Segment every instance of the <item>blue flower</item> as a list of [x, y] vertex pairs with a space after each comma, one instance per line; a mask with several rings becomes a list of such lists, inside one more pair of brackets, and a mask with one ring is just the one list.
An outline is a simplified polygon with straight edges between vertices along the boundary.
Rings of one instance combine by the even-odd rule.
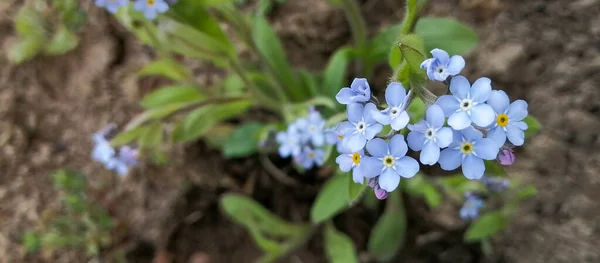
[[111, 158], [106, 164], [107, 169], [116, 171], [119, 175], [126, 175], [128, 171], [129, 167], [133, 167], [133, 166], [137, 165], [137, 159], [139, 151], [135, 149], [128, 146], [124, 146], [119, 149], [119, 154], [116, 158]]
[[365, 156], [361, 162], [362, 171], [365, 177], [372, 178], [379, 175], [378, 185], [383, 189], [390, 192], [396, 189], [400, 181], [400, 177], [409, 178], [413, 177], [419, 170], [419, 165], [417, 161], [411, 157], [405, 156], [408, 150], [408, 148], [403, 136], [398, 134], [393, 136], [390, 140], [388, 145], [382, 138], [376, 138], [369, 141], [366, 146], [367, 150], [372, 156]]
[[445, 148], [453, 141], [453, 131], [448, 127], [443, 127], [445, 118], [442, 110], [439, 106], [434, 104], [429, 107], [426, 112], [426, 120], [423, 120], [414, 125], [410, 125], [407, 127], [411, 130], [407, 138], [409, 147], [415, 151], [421, 151], [420, 158], [421, 163], [428, 165], [434, 165], [438, 160], [440, 156], [440, 148]]
[[408, 106], [407, 103], [408, 97], [404, 88], [401, 83], [393, 82], [388, 85], [385, 94], [386, 101], [388, 105], [388, 108], [380, 112], [376, 112], [373, 114], [373, 118], [383, 125], [387, 125], [391, 124], [392, 129], [397, 131], [405, 128], [408, 123], [410, 119], [408, 113], [404, 110]]
[[325, 136], [323, 130], [325, 125], [325, 121], [319, 112], [315, 110], [311, 110], [307, 118], [301, 118], [296, 121], [297, 128], [304, 134], [303, 141], [307, 142], [311, 142], [314, 146], [319, 147], [323, 145], [325, 141]]
[[487, 138], [482, 138], [482, 133], [472, 127], [459, 131], [454, 131], [453, 141], [448, 148], [444, 149], [440, 154], [439, 162], [442, 169], [450, 171], [455, 169], [462, 165], [462, 171], [466, 178], [471, 179], [479, 179], [484, 175], [485, 167], [483, 160], [494, 160], [498, 154], [499, 149], [495, 141]]
[[462, 56], [456, 55], [449, 57], [449, 55], [446, 51], [438, 49], [434, 49], [430, 52], [434, 57], [424, 61], [423, 63], [419, 66], [427, 71], [428, 79], [436, 81], [444, 81], [450, 76], [454, 76], [459, 74], [461, 70], [465, 67], [465, 61]]
[[470, 220], [475, 219], [479, 217], [479, 211], [484, 204], [483, 200], [482, 200], [478, 197], [473, 195], [469, 195], [466, 199], [461, 209], [460, 208], [459, 216], [464, 220]]
[[336, 96], [336, 100], [341, 104], [349, 104], [353, 103], [366, 102], [370, 100], [371, 93], [369, 83], [368, 85], [367, 79], [363, 78], [355, 78], [351, 84], [349, 88], [347, 87], [341, 89]]
[[303, 168], [308, 169], [312, 168], [314, 165], [318, 166], [322, 166], [324, 161], [324, 157], [325, 153], [322, 149], [313, 149], [308, 146], [305, 146], [303, 150], [302, 157], [302, 158], [298, 160], [300, 164], [301, 164]]
[[504, 191], [509, 188], [510, 185], [510, 181], [506, 179], [499, 177], [494, 177], [482, 176], [481, 180], [489, 191], [495, 193], [499, 193]]
[[448, 122], [449, 126], [456, 130], [461, 130], [467, 128], [473, 123], [481, 127], [486, 127], [493, 123], [495, 115], [494, 111], [490, 105], [485, 104], [491, 94], [491, 80], [488, 78], [480, 78], [473, 83], [472, 88], [467, 79], [462, 76], [457, 76], [451, 79], [450, 88], [452, 95], [442, 95], [436, 102], [442, 109], [447, 118], [449, 116]]
[[129, 1], [130, 0], [96, 0], [95, 2], [96, 6], [106, 8], [109, 12], [114, 14], [118, 11], [120, 7], [128, 5]]
[[360, 184], [364, 184], [364, 176], [360, 168], [361, 160], [365, 154], [363, 150], [356, 152], [350, 152], [343, 148], [344, 152], [336, 158], [336, 162], [339, 166], [339, 167], [342, 172], [349, 172], [351, 169], [353, 172], [353, 181]]
[[339, 128], [344, 131], [343, 136], [343, 144], [350, 152], [356, 152], [364, 148], [367, 141], [372, 139], [381, 131], [383, 126], [377, 123], [372, 116], [377, 110], [376, 106], [370, 102], [364, 106], [358, 103], [352, 103], [347, 106], [347, 114], [348, 120], [339, 124]]
[[280, 146], [278, 150], [280, 156], [284, 158], [290, 156], [298, 156], [301, 152], [302, 148], [301, 147], [301, 140], [302, 138], [300, 132], [299, 134], [295, 125], [290, 125], [286, 132], [280, 132], [276, 135], [276, 139]]
[[115, 150], [108, 140], [102, 134], [98, 133], [93, 135], [93, 139], [95, 144], [92, 150], [91, 158], [94, 160], [99, 162], [103, 164], [107, 164], [116, 154]]
[[492, 123], [487, 137], [496, 141], [500, 147], [504, 145], [507, 138], [513, 144], [517, 146], [523, 145], [525, 137], [523, 132], [529, 127], [526, 123], [522, 121], [528, 114], [528, 106], [527, 102], [520, 100], [515, 101], [509, 105], [509, 99], [507, 95], [504, 91], [497, 90], [492, 92], [487, 102], [495, 112], [495, 122]]
[[163, 0], [137, 0], [134, 4], [134, 9], [143, 12], [145, 17], [148, 19], [152, 19], [156, 18], [158, 13], [165, 13], [168, 9], [169, 7], [167, 3]]

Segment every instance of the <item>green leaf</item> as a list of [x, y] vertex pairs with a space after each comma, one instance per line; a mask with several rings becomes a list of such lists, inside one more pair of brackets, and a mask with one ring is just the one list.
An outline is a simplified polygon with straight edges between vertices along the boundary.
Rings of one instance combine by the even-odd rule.
[[528, 125], [528, 129], [526, 130], [525, 131], [525, 136], [526, 138], [530, 138], [539, 132], [542, 127], [540, 122], [535, 118], [532, 116], [530, 115], [524, 118], [526, 119], [522, 120]]
[[419, 35], [409, 34], [411, 35], [406, 35], [401, 38], [398, 43], [398, 47], [402, 56], [410, 68], [412, 72], [421, 72], [423, 71], [420, 67], [421, 64], [425, 59], [423, 39]]
[[402, 54], [397, 46], [393, 46], [390, 51], [389, 54], [388, 59], [388, 63], [391, 68], [396, 70], [399, 69], [400, 66], [403, 59]]
[[154, 91], [143, 98], [141, 103], [144, 108], [150, 109], [159, 108], [170, 104], [179, 103], [186, 103], [199, 102], [205, 99], [206, 97], [199, 89], [198, 87], [189, 85], [184, 85], [180, 86], [169, 86], [163, 87]]
[[416, 176], [408, 180], [404, 180], [403, 186], [405, 187], [407, 193], [413, 196], [417, 197], [421, 197], [425, 198], [426, 203], [432, 208], [436, 208], [441, 202], [441, 195], [435, 186], [430, 182], [427, 179], [422, 173], [418, 173]]
[[378, 261], [389, 261], [396, 255], [403, 246], [405, 241], [406, 235], [407, 220], [402, 200], [400, 191], [395, 191], [390, 193], [387, 201], [385, 210], [373, 228], [370, 235], [368, 245], [368, 251], [377, 258]]
[[29, 254], [30, 253], [37, 252], [40, 248], [41, 243], [39, 238], [35, 233], [31, 231], [26, 231], [22, 238], [22, 240], [23, 244]]
[[234, 96], [242, 95], [244, 94], [246, 89], [246, 85], [242, 79], [239, 75], [228, 75], [223, 81], [220, 85], [222, 88], [223, 92], [225, 95]]
[[258, 145], [258, 141], [260, 133], [265, 126], [261, 123], [248, 123], [241, 126], [235, 131], [231, 137], [225, 144], [223, 150], [223, 155], [227, 158], [237, 158], [247, 156], [253, 154], [257, 151]]
[[419, 98], [415, 97], [408, 107], [408, 112], [410, 116], [410, 123], [414, 124], [424, 119], [425, 115], [426, 109], [424, 102]]
[[324, 234], [325, 242], [325, 247], [326, 253], [330, 263], [359, 263], [358, 257], [356, 254], [356, 249], [355, 245], [351, 239], [346, 235], [336, 229], [335, 228], [332, 223], [327, 223]]
[[501, 232], [508, 224], [508, 219], [503, 213], [499, 212], [491, 212], [485, 214], [475, 221], [468, 229], [465, 234], [465, 240], [472, 242], [481, 240], [486, 239], [497, 233]]
[[141, 136], [139, 139], [139, 142], [140, 146], [145, 148], [158, 146], [162, 143], [163, 139], [163, 131], [162, 127], [160, 123], [156, 122], [156, 123], [149, 125], [145, 131]]
[[14, 44], [9, 48], [8, 53], [8, 58], [12, 63], [19, 64], [31, 59], [35, 57], [41, 51], [43, 47], [44, 39], [37, 37], [27, 37]]
[[347, 177], [349, 181], [348, 184], [349, 188], [348, 189], [349, 201], [351, 205], [355, 203], [360, 199], [367, 188], [368, 188], [366, 184], [358, 184], [354, 182], [352, 177], [353, 176], [349, 175]]
[[476, 32], [470, 28], [453, 19], [443, 18], [435, 18], [430, 17], [418, 19], [414, 32], [424, 39], [425, 47], [427, 51], [437, 48], [447, 51], [451, 55], [460, 54], [464, 54], [472, 50], [477, 44], [479, 40]]
[[170, 59], [159, 59], [152, 62], [146, 65], [138, 72], [138, 76], [152, 76], [150, 75], [163, 76], [169, 78], [173, 80], [180, 81], [190, 77], [191, 73], [189, 69], [182, 65]]
[[536, 188], [532, 185], [528, 185], [522, 189], [520, 189], [517, 195], [517, 199], [521, 200], [534, 196], [537, 192]]
[[372, 64], [376, 64], [385, 61], [385, 59], [389, 57], [391, 51], [390, 46], [395, 46], [394, 44], [399, 33], [401, 28], [400, 24], [394, 25], [383, 30], [376, 35], [373, 40], [369, 45], [369, 51], [367, 54], [367, 60]]
[[141, 126], [120, 133], [114, 137], [111, 141], [111, 145], [116, 146], [114, 147], [119, 146], [127, 144], [139, 138], [144, 135], [147, 131], [149, 127]]
[[322, 94], [328, 97], [333, 98], [338, 93], [340, 89], [348, 85], [345, 83], [346, 77], [346, 73], [348, 65], [353, 57], [353, 49], [348, 47], [338, 49], [331, 57], [325, 69], [324, 74], [324, 81], [322, 90]]
[[316, 199], [311, 208], [311, 221], [316, 224], [320, 223], [329, 219], [341, 212], [350, 205], [349, 190], [349, 186], [350, 180], [346, 177], [351, 177], [351, 175], [347, 173], [341, 173], [335, 175], [326, 182], [316, 198]]
[[494, 160], [484, 160], [485, 169], [485, 173], [489, 175], [500, 176], [506, 177], [508, 175], [506, 171], [503, 166], [498, 163], [498, 161]]
[[264, 16], [258, 16], [254, 18], [252, 29], [252, 38], [263, 58], [267, 60], [267, 62], [280, 80], [286, 90], [295, 97], [296, 101], [302, 99], [310, 92], [306, 90], [300, 90], [297, 80], [289, 64], [285, 53], [278, 37]]
[[170, 10], [178, 21], [191, 26], [200, 31], [210, 36], [228, 46], [229, 49], [234, 49], [229, 39], [220, 26], [218, 21], [206, 10], [206, 7], [218, 4], [228, 4], [225, 2], [231, 2], [233, 1], [221, 0], [203, 0], [197, 1], [180, 1], [170, 6]]
[[19, 10], [14, 20], [14, 25], [17, 32], [20, 36], [25, 38], [34, 37], [39, 39], [43, 39], [46, 34], [46, 23], [43, 18], [42, 14], [41, 14], [30, 4], [24, 4]]
[[77, 46], [79, 42], [79, 38], [74, 32], [70, 31], [65, 25], [59, 27], [52, 38], [49, 42], [45, 47], [44, 52], [49, 55], [62, 55], [72, 50]]

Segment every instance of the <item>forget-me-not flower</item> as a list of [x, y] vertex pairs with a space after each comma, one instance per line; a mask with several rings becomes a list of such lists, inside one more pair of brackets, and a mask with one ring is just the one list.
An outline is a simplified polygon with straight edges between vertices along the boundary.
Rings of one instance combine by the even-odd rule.
[[314, 165], [321, 166], [323, 165], [325, 152], [321, 149], [314, 149], [308, 146], [305, 146], [302, 153], [302, 158], [298, 160], [300, 164], [301, 164], [303, 168], [308, 169], [312, 168]]
[[106, 164], [115, 156], [116, 152], [115, 150], [108, 140], [102, 135], [102, 134], [98, 133], [93, 135], [93, 139], [95, 144], [92, 150], [91, 158], [94, 160], [99, 162], [103, 164]]
[[449, 126], [456, 130], [461, 130], [467, 128], [473, 123], [481, 127], [486, 127], [493, 123], [495, 116], [494, 111], [491, 106], [485, 103], [491, 95], [491, 80], [488, 78], [480, 78], [474, 82], [472, 87], [464, 76], [457, 76], [451, 79], [450, 88], [452, 95], [442, 95], [436, 102], [442, 109], [447, 117], [449, 117], [448, 122]]
[[475, 219], [480, 216], [479, 215], [479, 211], [484, 204], [483, 200], [482, 200], [478, 197], [474, 195], [468, 195], [464, 203], [459, 212], [459, 216], [464, 220], [470, 220]]
[[158, 13], [165, 13], [169, 8], [168, 4], [163, 0], [137, 0], [134, 4], [134, 9], [143, 12], [145, 17], [148, 19], [152, 19], [156, 18]]
[[341, 104], [347, 104], [365, 102], [369, 101], [371, 94], [370, 87], [366, 78], [355, 78], [349, 87], [342, 88], [336, 95], [336, 100]]
[[380, 112], [376, 112], [373, 114], [373, 118], [383, 125], [387, 125], [391, 124], [392, 129], [397, 131], [405, 128], [408, 123], [410, 119], [408, 114], [405, 109], [407, 105], [408, 95], [407, 97], [406, 91], [402, 84], [398, 82], [391, 82], [388, 86], [385, 92], [385, 96], [388, 108]]
[[366, 146], [367, 151], [373, 156], [365, 156], [361, 162], [362, 170], [365, 177], [372, 178], [379, 175], [378, 185], [383, 189], [390, 192], [396, 189], [400, 181], [400, 177], [409, 178], [413, 177], [419, 170], [419, 165], [417, 161], [411, 157], [405, 156], [408, 150], [408, 147], [402, 135], [397, 134], [390, 139], [389, 144], [380, 138], [376, 138], [369, 141]]
[[489, 177], [484, 175], [481, 179], [481, 180], [486, 187], [489, 191], [495, 193], [499, 193], [504, 191], [509, 188], [510, 184], [510, 181], [504, 178], [498, 177]]
[[356, 152], [364, 148], [367, 141], [372, 139], [381, 131], [383, 126], [377, 123], [372, 116], [374, 112], [378, 112], [375, 105], [371, 103], [364, 105], [357, 103], [352, 103], [347, 106], [347, 116], [348, 120], [339, 124], [342, 127], [338, 127], [343, 131], [343, 144], [350, 152]]
[[444, 81], [450, 76], [454, 76], [459, 74], [461, 70], [465, 67], [465, 61], [463, 57], [458, 55], [455, 55], [451, 57], [449, 55], [446, 51], [437, 48], [430, 51], [434, 58], [427, 59], [419, 66], [427, 71], [427, 75], [430, 80], [439, 81]]
[[440, 152], [440, 148], [445, 148], [453, 141], [453, 131], [448, 127], [443, 127], [445, 118], [442, 109], [437, 105], [433, 104], [426, 110], [426, 119], [414, 125], [408, 125], [408, 127], [411, 131], [407, 137], [409, 147], [415, 151], [421, 151], [420, 158], [421, 163], [428, 165], [434, 165], [439, 160]]
[[504, 145], [507, 138], [513, 144], [517, 146], [523, 145], [525, 136], [524, 135], [524, 131], [529, 127], [523, 120], [528, 114], [528, 104], [523, 100], [518, 100], [511, 103], [506, 93], [500, 90], [494, 90], [487, 101], [487, 104], [491, 106], [495, 112], [495, 122], [492, 123], [487, 137], [496, 141], [500, 147]]
[[326, 121], [324, 120], [319, 112], [315, 110], [311, 110], [307, 118], [302, 118], [297, 120], [296, 123], [298, 129], [301, 129], [304, 134], [303, 139], [307, 142], [311, 142], [314, 146], [319, 147], [323, 145], [325, 141], [325, 136], [323, 131]]
[[109, 12], [114, 14], [118, 11], [120, 7], [127, 5], [129, 2], [129, 0], [96, 0], [95, 2], [96, 6], [106, 8]]
[[282, 157], [297, 156], [301, 153], [302, 149], [301, 144], [301, 134], [297, 130], [296, 125], [290, 125], [285, 132], [280, 132], [276, 135], [276, 139], [280, 146], [278, 149], [279, 155]]
[[495, 141], [487, 138], [482, 138], [482, 133], [472, 127], [458, 131], [454, 131], [453, 141], [448, 148], [444, 149], [440, 154], [439, 162], [442, 169], [450, 171], [455, 169], [462, 165], [462, 171], [466, 178], [471, 179], [479, 179], [483, 176], [485, 169], [484, 160], [494, 160], [498, 154], [499, 149]]
[[340, 170], [343, 172], [348, 172], [351, 170], [353, 171], [352, 176], [353, 174], [353, 181], [360, 184], [364, 183], [364, 175], [360, 169], [361, 160], [365, 154], [363, 150], [356, 152], [352, 152], [345, 150], [336, 158], [336, 162], [339, 166]]
[[107, 169], [116, 171], [119, 175], [126, 175], [128, 171], [129, 167], [133, 167], [133, 166], [137, 165], [137, 159], [139, 152], [139, 150], [132, 148], [128, 146], [124, 146], [119, 149], [119, 155], [115, 157], [110, 159], [106, 164]]

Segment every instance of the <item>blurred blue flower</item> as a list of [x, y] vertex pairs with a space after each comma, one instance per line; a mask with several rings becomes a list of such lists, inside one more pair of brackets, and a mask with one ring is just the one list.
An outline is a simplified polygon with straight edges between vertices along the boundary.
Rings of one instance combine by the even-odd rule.
[[353, 181], [356, 183], [363, 184], [365, 177], [360, 169], [361, 160], [365, 154], [363, 150], [356, 152], [352, 152], [342, 149], [346, 151], [344, 151], [336, 158], [336, 162], [339, 166], [340, 170], [343, 172], [349, 172], [351, 169], [353, 172]]
[[455, 169], [462, 165], [462, 171], [466, 178], [471, 179], [479, 179], [483, 176], [485, 169], [484, 160], [494, 160], [498, 154], [499, 149], [493, 140], [486, 138], [482, 138], [482, 133], [472, 127], [470, 127], [463, 130], [453, 132], [453, 141], [448, 148], [444, 149], [440, 154], [439, 162], [442, 169], [450, 171]]
[[382, 138], [376, 138], [369, 141], [366, 146], [367, 150], [372, 156], [366, 156], [361, 160], [362, 171], [365, 177], [372, 178], [379, 175], [378, 185], [383, 189], [390, 192], [396, 189], [400, 181], [400, 177], [411, 178], [419, 171], [419, 163], [411, 157], [405, 156], [408, 150], [407, 144], [404, 140], [404, 136], [398, 134], [393, 136], [390, 140], [388, 145]]
[[504, 191], [509, 188], [510, 184], [510, 181], [504, 178], [498, 177], [489, 177], [484, 175], [481, 179], [481, 180], [486, 187], [489, 191], [495, 193], [499, 193]]
[[302, 138], [295, 125], [290, 125], [287, 130], [288, 131], [283, 132], [279, 132], [276, 136], [276, 140], [280, 145], [278, 151], [280, 156], [284, 158], [291, 156], [298, 156], [301, 152], [302, 148], [301, 143]]
[[348, 87], [343, 88], [338, 92], [336, 96], [336, 100], [341, 104], [348, 104], [355, 103], [366, 102], [370, 100], [371, 93], [369, 83], [368, 85], [367, 79], [363, 78], [355, 78], [348, 89]]
[[143, 12], [145, 17], [148, 19], [154, 19], [156, 18], [158, 13], [165, 13], [169, 8], [168, 4], [163, 0], [137, 0], [134, 4], [134, 9]]
[[116, 171], [119, 175], [126, 175], [128, 171], [129, 167], [133, 167], [133, 166], [137, 165], [137, 159], [139, 152], [137, 149], [132, 148], [128, 146], [124, 146], [119, 149], [119, 155], [116, 157], [110, 159], [106, 164], [107, 169]]
[[300, 118], [295, 122], [298, 130], [304, 134], [303, 141], [307, 142], [311, 142], [314, 146], [318, 147], [322, 146], [325, 142], [325, 135], [323, 129], [326, 123], [319, 112], [315, 110], [311, 110], [307, 118]]
[[453, 131], [448, 127], [443, 127], [445, 118], [442, 109], [437, 105], [433, 104], [426, 110], [426, 119], [414, 125], [408, 125], [408, 127], [411, 131], [407, 137], [409, 147], [415, 151], [421, 151], [420, 158], [421, 163], [428, 165], [434, 165], [439, 160], [440, 154], [440, 148], [445, 148], [453, 141]]
[[492, 139], [498, 143], [499, 147], [503, 146], [505, 143], [507, 138], [513, 144], [517, 146], [523, 145], [525, 137], [523, 132], [529, 127], [526, 123], [522, 121], [528, 114], [528, 103], [522, 100], [517, 100], [510, 104], [509, 98], [505, 92], [500, 90], [494, 90], [491, 94], [486, 103], [491, 106], [495, 113], [495, 120], [490, 127], [491, 129], [488, 134], [487, 137]]
[[445, 51], [437, 48], [430, 51], [434, 58], [427, 59], [419, 66], [427, 71], [427, 75], [430, 80], [439, 81], [444, 81], [450, 76], [454, 76], [459, 74], [461, 70], [465, 67], [465, 61], [462, 56], [456, 55], [449, 57], [449, 54]]
[[103, 7], [107, 9], [109, 12], [114, 14], [118, 11], [120, 7], [125, 6], [129, 4], [129, 0], [95, 0], [95, 5], [99, 7]]
[[464, 76], [457, 76], [451, 79], [450, 88], [452, 95], [444, 95], [438, 98], [436, 102], [442, 109], [447, 118], [449, 116], [448, 122], [449, 126], [456, 130], [461, 130], [467, 128], [473, 123], [480, 127], [486, 127], [493, 123], [495, 116], [494, 111], [491, 106], [485, 103], [491, 95], [491, 80], [488, 78], [480, 78], [474, 82], [472, 87]]
[[461, 209], [460, 208], [459, 216], [464, 220], [472, 220], [478, 218], [481, 207], [483, 207], [484, 203], [480, 198], [474, 195], [468, 195]]
[[103, 164], [107, 164], [115, 155], [115, 150], [107, 139], [103, 135], [99, 134], [94, 134], [93, 139], [95, 144], [92, 150], [91, 158], [94, 160], [99, 162]]
[[309, 169], [316, 165], [317, 166], [322, 166], [324, 161], [324, 157], [325, 153], [322, 149], [314, 149], [308, 146], [305, 146], [302, 153], [302, 156], [298, 161], [304, 169]]
[[357, 103], [352, 103], [347, 106], [347, 114], [348, 120], [339, 124], [341, 130], [343, 130], [343, 141], [344, 147], [348, 148], [349, 151], [356, 152], [364, 148], [367, 141], [372, 139], [381, 131], [383, 126], [377, 123], [372, 116], [374, 112], [378, 112], [375, 105], [371, 103], [364, 105]]
[[405, 128], [408, 123], [410, 119], [408, 114], [406, 111], [408, 97], [405, 89], [401, 83], [395, 82], [391, 82], [388, 86], [385, 92], [385, 96], [388, 108], [380, 112], [378, 111], [374, 112], [373, 118], [383, 125], [387, 125], [391, 124], [392, 129], [397, 131]]

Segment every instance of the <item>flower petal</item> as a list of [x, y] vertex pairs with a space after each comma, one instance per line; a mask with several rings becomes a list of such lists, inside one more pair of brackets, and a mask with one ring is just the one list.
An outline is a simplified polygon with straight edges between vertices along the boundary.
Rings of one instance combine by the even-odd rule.
[[426, 120], [429, 125], [434, 128], [438, 128], [443, 126], [445, 119], [444, 111], [442, 109], [439, 105], [433, 104], [427, 109], [426, 114]]
[[153, 8], [146, 8], [144, 11], [144, 15], [147, 19], [152, 20], [156, 18], [157, 16], [157, 11]]
[[491, 139], [485, 138], [484, 138], [480, 140], [474, 145], [474, 150], [478, 157], [479, 157], [486, 160], [494, 160], [498, 156], [499, 148], [497, 142]]
[[392, 120], [391, 121], [391, 125], [392, 129], [398, 131], [406, 127], [408, 124], [410, 120], [410, 118], [407, 112], [406, 111], [402, 111], [397, 117]]
[[393, 156], [397, 158], [400, 157], [405, 156], [408, 150], [408, 147], [404, 139], [404, 135], [398, 134], [392, 137], [389, 142], [389, 146], [390, 152]]
[[368, 153], [375, 157], [383, 157], [387, 155], [389, 151], [389, 149], [388, 145], [383, 139], [379, 138], [376, 138], [369, 141], [366, 146]]
[[491, 81], [489, 78], [483, 77], [478, 79], [477, 79], [473, 84], [470, 90], [471, 99], [476, 102], [483, 103], [488, 100], [491, 94], [492, 89], [491, 85]]
[[366, 139], [364, 135], [362, 134], [353, 134], [344, 138], [344, 146], [349, 150], [352, 152], [356, 152], [364, 148], [366, 143]]
[[453, 139], [453, 133], [451, 128], [447, 127], [443, 127], [436, 131], [436, 143], [440, 148], [444, 148], [449, 146], [452, 143]]
[[355, 97], [355, 92], [350, 89], [351, 88], [345, 87], [347, 88], [342, 88], [336, 95], [336, 100], [341, 104], [349, 104], [353, 103], [352, 99], [351, 99], [354, 95]]
[[491, 106], [496, 113], [504, 113], [508, 108], [510, 103], [509, 98], [505, 92], [501, 90], [495, 90], [493, 91], [492, 91], [490, 96], [487, 101], [487, 104]]
[[509, 107], [507, 114], [509, 118], [510, 121], [520, 121], [524, 119], [528, 114], [528, 103], [523, 100], [517, 100], [512, 103]]
[[368, 156], [366, 156], [361, 159], [361, 164], [356, 168], [354, 169], [360, 169], [361, 174], [367, 178], [372, 178], [378, 176], [381, 172], [384, 166], [382, 161], [376, 158]]
[[450, 148], [448, 148], [441, 151], [439, 161], [440, 165], [443, 170], [451, 171], [457, 168], [461, 165], [462, 157], [462, 153], [458, 150]]
[[514, 125], [520, 129], [523, 130], [527, 130], [528, 128], [528, 124], [522, 121], [517, 122], [511, 123], [510, 124], [510, 121], [508, 125], [511, 126], [509, 125]]
[[411, 157], [405, 156], [396, 161], [395, 168], [399, 175], [405, 178], [410, 178], [416, 175], [420, 168], [419, 164], [416, 160]]
[[434, 165], [439, 160], [440, 154], [440, 149], [433, 141], [429, 141], [427, 142], [426, 142], [423, 149], [420, 154], [420, 162], [426, 165]]
[[347, 172], [351, 170], [352, 168], [353, 162], [352, 157], [348, 154], [341, 154], [336, 158], [336, 162], [339, 166], [339, 169], [343, 172]]
[[453, 77], [450, 84], [450, 90], [452, 94], [453, 95], [459, 99], [462, 99], [467, 98], [470, 90], [471, 86], [469, 82], [464, 76], [459, 75], [454, 77]]
[[462, 165], [462, 171], [466, 178], [471, 179], [480, 179], [483, 175], [485, 170], [485, 166], [483, 160], [480, 158], [472, 154], [468, 154], [464, 159]]
[[474, 142], [478, 141], [482, 138], [483, 134], [479, 131], [472, 127], [469, 127], [460, 131], [461, 134], [466, 140], [470, 142]]
[[465, 66], [465, 61], [463, 57], [458, 55], [455, 55], [450, 58], [446, 71], [451, 75], [456, 75], [460, 73]]
[[454, 96], [448, 95], [441, 95], [437, 100], [435, 104], [439, 105], [443, 111], [445, 116], [447, 117], [456, 112], [459, 108], [459, 102]]
[[368, 124], [375, 123], [376, 121], [373, 117], [374, 114], [378, 112], [379, 112], [376, 105], [372, 103], [367, 103], [364, 107], [363, 115], [364, 121]]
[[462, 130], [470, 126], [472, 122], [470, 116], [464, 111], [454, 112], [449, 118], [448, 121], [449, 126], [456, 130]]
[[471, 110], [471, 118], [472, 122], [481, 127], [486, 127], [493, 123], [495, 119], [495, 115], [494, 111], [490, 105], [484, 104], [479, 104], [474, 106]]
[[[431, 63], [436, 59], [430, 58], [428, 59], [427, 59], [421, 63], [420, 68], [427, 70], [430, 67]], [[102, 0], [100, 1], [104, 1], [106, 0]]]
[[143, 0], [139, 0], [134, 3], [134, 9], [138, 11], [141, 11], [145, 9], [146, 5]]
[[421, 120], [421, 121], [413, 125], [407, 125], [409, 130], [414, 131], [424, 132], [428, 127], [428, 126], [425, 120]]
[[508, 125], [507, 128], [507, 137], [509, 141], [513, 144], [517, 146], [520, 146], [524, 144], [524, 131], [515, 125]]
[[365, 131], [365, 136], [367, 140], [369, 140], [373, 138], [382, 130], [383, 126], [380, 124], [373, 124], [369, 126], [368, 126]]
[[507, 137], [506, 138], [506, 133], [502, 127], [495, 127], [490, 130], [487, 135], [486, 138], [488, 138], [492, 140], [496, 143], [497, 147], [501, 147], [505, 144]]
[[422, 150], [423, 147], [425, 142], [425, 137], [423, 133], [418, 131], [413, 131], [408, 134], [407, 138], [408, 142], [408, 146], [414, 151], [418, 151]]
[[404, 102], [404, 100], [406, 96], [406, 91], [402, 84], [398, 82], [391, 82], [386, 89], [385, 94], [386, 101], [388, 105], [388, 107], [397, 107]]
[[169, 7], [166, 2], [161, 1], [157, 1], [156, 5], [156, 9], [159, 13], [163, 13], [166, 12], [169, 8]]
[[364, 179], [365, 177], [361, 169], [355, 168], [352, 173], [353, 179], [354, 182], [360, 184], [364, 184]]
[[392, 169], [385, 169], [382, 173], [379, 178], [379, 187], [389, 192], [393, 191], [398, 187], [400, 180], [400, 176]]
[[350, 122], [355, 123], [362, 121], [363, 117], [364, 107], [362, 104], [356, 103], [352, 103], [347, 105], [347, 117]]
[[447, 64], [449, 61], [449, 55], [446, 51], [439, 49], [435, 48], [430, 52], [433, 56], [436, 59], [442, 64]]
[[380, 123], [384, 125], [389, 125], [391, 121], [391, 119], [388, 113], [389, 112], [384, 112], [376, 111], [378, 112], [373, 112], [372, 117], [375, 120]]

